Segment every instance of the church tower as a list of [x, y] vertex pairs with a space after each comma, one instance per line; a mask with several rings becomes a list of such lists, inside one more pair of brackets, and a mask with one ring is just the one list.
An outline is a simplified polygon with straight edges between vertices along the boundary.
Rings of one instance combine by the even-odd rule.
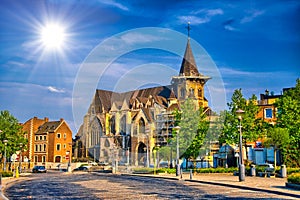
[[208, 107], [208, 101], [205, 99], [204, 94], [204, 86], [207, 81], [211, 78], [200, 73], [199, 74], [190, 43], [190, 25], [189, 23], [187, 27], [188, 31], [188, 38], [184, 56], [182, 62], [179, 74], [180, 75], [172, 77], [172, 87], [181, 105], [187, 98], [190, 98], [194, 100], [197, 106], [202, 107]]

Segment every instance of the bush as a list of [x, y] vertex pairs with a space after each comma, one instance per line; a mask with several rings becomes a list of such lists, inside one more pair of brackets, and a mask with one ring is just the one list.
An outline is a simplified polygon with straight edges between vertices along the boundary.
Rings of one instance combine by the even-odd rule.
[[198, 173], [233, 173], [233, 172], [238, 170], [237, 168], [233, 167], [231, 168], [201, 168], [195, 169], [195, 172]]
[[295, 173], [300, 173], [300, 168], [287, 168], [287, 174], [289, 175]]
[[1, 172], [3, 178], [4, 177], [12, 177], [13, 176], [13, 172]]
[[291, 175], [287, 178], [288, 182], [288, 183], [299, 184], [300, 186], [300, 173], [296, 173]]

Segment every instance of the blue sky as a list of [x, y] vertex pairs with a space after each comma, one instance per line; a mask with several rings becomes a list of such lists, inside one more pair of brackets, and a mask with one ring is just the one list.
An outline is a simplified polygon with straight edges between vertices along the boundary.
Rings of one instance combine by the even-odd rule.
[[[173, 43], [175, 51], [169, 51], [166, 40], [162, 41], [162, 35], [134, 31], [138, 28], [153, 27], [163, 30], [171, 30], [172, 36], [177, 37], [178, 34], [187, 34], [187, 22], [191, 23], [191, 38], [195, 42], [192, 46], [200, 72], [213, 77], [208, 83], [214, 79], [214, 74], [210, 74], [212, 67], [216, 67], [220, 79], [224, 87], [227, 101], [229, 101], [232, 93], [235, 89], [242, 88], [244, 95], [249, 98], [253, 93], [258, 96], [266, 89], [277, 94], [281, 93], [282, 88], [295, 86], [296, 79], [300, 77], [300, 2], [296, 0], [281, 0], [209, 1], [150, 1], [136, 0], [132, 1], [96, 0], [83, 1], [79, 0], [69, 0], [65, 1], [53, 0], [46, 1], [36, 0], [1, 0], [0, 5], [0, 65], [0, 110], [8, 110], [22, 123], [35, 116], [42, 118], [47, 116], [52, 120], [63, 118], [68, 122], [75, 134], [79, 122], [75, 124], [73, 115], [74, 109], [74, 102], [73, 89], [87, 63], [96, 63], [96, 68], [90, 68], [96, 71], [99, 63], [103, 61], [103, 57], [97, 57], [104, 48], [113, 55], [125, 46], [141, 41], [148, 44], [152, 42], [161, 42], [161, 47], [155, 49], [143, 47], [116, 56], [102, 74], [94, 73], [100, 80], [95, 83], [95, 88], [114, 90], [117, 82], [122, 83], [124, 77], [129, 80], [123, 86], [128, 84], [128, 89], [132, 89], [129, 84], [134, 82], [134, 77], [142, 77], [151, 80], [145, 76], [152, 73], [152, 77], [156, 78], [157, 82], [138, 82], [133, 87], [139, 87], [151, 84], [170, 84], [172, 74], [176, 74], [179, 70], [186, 43], [185, 39]], [[65, 39], [61, 48], [47, 48], [41, 41], [41, 33], [44, 27], [52, 23], [59, 24], [64, 30]], [[82, 109], [86, 112], [91, 96], [82, 96]], [[211, 96], [221, 88], [214, 88], [206, 95]], [[133, 72], [139, 72], [139, 75], [129, 76]], [[112, 46], [103, 46], [108, 44]]]

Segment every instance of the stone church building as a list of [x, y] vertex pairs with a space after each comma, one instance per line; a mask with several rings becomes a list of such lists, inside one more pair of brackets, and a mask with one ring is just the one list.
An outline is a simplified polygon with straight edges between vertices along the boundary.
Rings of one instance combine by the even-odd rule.
[[76, 136], [76, 143], [74, 151], [74, 157], [79, 159], [89, 157], [96, 161], [109, 163], [117, 161], [121, 164], [140, 165], [145, 165], [150, 163], [154, 163], [154, 149], [155, 149], [167, 144], [168, 137], [172, 137], [172, 130], [174, 121], [173, 114], [174, 110], [180, 110], [180, 105], [188, 98], [193, 99], [198, 106], [204, 108], [207, 113], [211, 112], [208, 106], [208, 102], [204, 96], [204, 85], [211, 78], [200, 73], [199, 74], [190, 43], [190, 38], [188, 37], [185, 53], [183, 58], [178, 76], [171, 77], [171, 84], [166, 86], [161, 86], [142, 89], [120, 93], [105, 90], [97, 89], [81, 126]]

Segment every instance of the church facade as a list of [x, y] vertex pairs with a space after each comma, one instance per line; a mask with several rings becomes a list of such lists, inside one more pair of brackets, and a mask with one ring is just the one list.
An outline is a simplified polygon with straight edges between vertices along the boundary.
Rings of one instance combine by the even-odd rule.
[[174, 118], [173, 114], [175, 110], [180, 110], [180, 106], [187, 98], [191, 98], [198, 107], [203, 107], [206, 112], [209, 113], [208, 101], [204, 98], [204, 85], [211, 78], [199, 73], [193, 54], [190, 42], [190, 38], [188, 38], [184, 56], [182, 61], [180, 70], [178, 76], [171, 77], [171, 84], [166, 86], [161, 86], [142, 89], [120, 93], [105, 90], [97, 89], [81, 126], [76, 136], [76, 145], [74, 151], [74, 157], [79, 159], [89, 157], [97, 161], [110, 163], [115, 161], [126, 164], [135, 165], [149, 165], [149, 163], [154, 163], [154, 153], [155, 149], [167, 144], [168, 137], [172, 137], [172, 130], [174, 122]]

